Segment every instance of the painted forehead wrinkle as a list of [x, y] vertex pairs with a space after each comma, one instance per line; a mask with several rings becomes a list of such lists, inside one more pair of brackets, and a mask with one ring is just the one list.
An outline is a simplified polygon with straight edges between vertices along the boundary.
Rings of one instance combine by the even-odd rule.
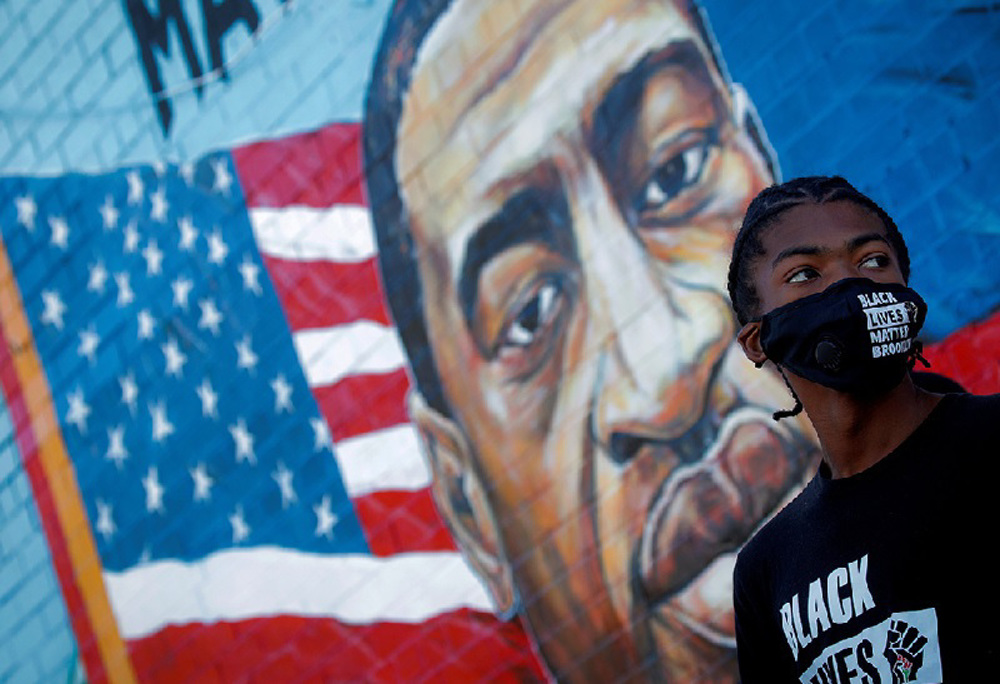
[[[586, 3], [567, 3], [555, 6], [533, 6], [520, 35], [514, 37], [516, 50], [485, 51], [469, 64], [451, 72], [431, 58], [432, 50], [422, 49], [414, 73], [418, 74], [404, 107], [401, 128], [407, 132], [407, 149], [398, 151], [397, 162], [403, 178], [428, 158], [442, 153], [441, 140], [459, 142], [455, 136], [463, 135], [462, 144], [481, 151], [473, 170], [478, 173], [496, 164], [482, 157], [483, 150], [496, 143], [497, 131], [505, 131], [503, 147], [494, 152], [501, 157], [530, 156], [548, 136], [539, 134], [571, 123], [565, 120], [565, 111], [586, 112], [599, 91], [607, 88], [614, 75], [630, 68], [647, 54], [684, 38], [697, 42], [692, 25], [670, 4], [634, 3], [625, 8], [632, 14], [613, 14], [610, 9], [586, 11]], [[447, 42], [462, 26], [454, 11], [468, 4], [459, 2], [432, 31], [431, 45], [444, 54], [461, 51]], [[582, 64], [578, 57], [581, 46], [573, 37], [587, 31], [589, 21], [598, 29], [611, 25], [618, 29], [616, 40], [600, 41]], [[442, 72], [458, 74], [444, 91], [438, 87]], [[441, 102], [452, 102], [453, 111], [441, 117]], [[433, 132], [408, 135], [421, 127], [428, 127]], [[568, 30], [582, 21], [586, 26], [574, 31]], [[437, 112], [431, 122], [429, 112]]]
[[[510, 74], [516, 71], [528, 51], [532, 48], [537, 37], [570, 2], [554, 3], [537, 3], [523, 12], [515, 29], [525, 35], [496, 36], [494, 26], [504, 26], [509, 13], [500, 2], [481, 2], [477, 0], [457, 0], [439, 18], [419, 49], [412, 71], [414, 77], [404, 102], [401, 129], [408, 130], [407, 121], [437, 107], [444, 98], [455, 103], [464, 101], [454, 120], [460, 120]], [[431, 142], [409, 163], [399, 163], [400, 171], [404, 175], [435, 150], [436, 144]], [[448, 139], [453, 132], [452, 124], [447, 124], [442, 139]], [[524, 31], [523, 26], [531, 26], [531, 31]], [[482, 50], [483, 45], [490, 45], [490, 50]]]

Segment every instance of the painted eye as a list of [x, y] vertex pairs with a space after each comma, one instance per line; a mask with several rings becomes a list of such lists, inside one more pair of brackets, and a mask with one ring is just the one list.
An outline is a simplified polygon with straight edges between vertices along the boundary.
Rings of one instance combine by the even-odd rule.
[[533, 295], [516, 313], [506, 330], [501, 341], [501, 347], [525, 348], [532, 345], [545, 331], [555, 317], [561, 292], [556, 282], [549, 281], [542, 284]]
[[637, 209], [641, 212], [659, 209], [674, 199], [699, 180], [705, 167], [709, 152], [709, 145], [701, 143], [687, 148], [657, 167], [642, 190]]

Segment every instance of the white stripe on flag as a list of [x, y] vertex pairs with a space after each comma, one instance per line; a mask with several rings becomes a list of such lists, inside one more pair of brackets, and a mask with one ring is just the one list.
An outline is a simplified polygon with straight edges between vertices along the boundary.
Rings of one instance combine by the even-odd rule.
[[280, 208], [254, 208], [249, 211], [251, 224], [260, 251], [268, 256], [301, 261], [326, 260], [344, 262], [359, 262], [375, 256], [376, 250], [368, 208], [361, 206], [337, 205], [330, 208], [316, 208], [301, 206], [291, 206]]
[[286, 615], [332, 618], [346, 624], [368, 624], [378, 622], [418, 623], [441, 614], [465, 608], [489, 613], [493, 611], [487, 594], [458, 552], [400, 554], [386, 559], [363, 555], [317, 555], [270, 547], [221, 551], [195, 563], [164, 561], [145, 564], [123, 573], [104, 572], [104, 580], [124, 639], [135, 639], [151, 634], [168, 625]]
[[319, 329], [300, 330], [294, 333], [293, 337], [298, 356], [310, 386], [317, 387], [333, 384], [347, 376], [368, 373], [382, 373], [396, 370], [404, 366], [404, 355], [396, 329], [364, 319], [349, 324]]
[[418, 490], [430, 485], [430, 473], [422, 453], [417, 433], [412, 425], [407, 424], [387, 428], [337, 442], [335, 452], [348, 495], [353, 498], [384, 490]]

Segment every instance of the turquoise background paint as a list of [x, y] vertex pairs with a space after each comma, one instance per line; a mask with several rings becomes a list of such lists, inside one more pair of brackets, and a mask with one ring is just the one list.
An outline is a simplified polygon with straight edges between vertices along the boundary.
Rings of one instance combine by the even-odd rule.
[[22, 466], [15, 442], [11, 420], [5, 403], [0, 399], [0, 682], [64, 682], [72, 679], [77, 668], [75, 643], [27, 476]]

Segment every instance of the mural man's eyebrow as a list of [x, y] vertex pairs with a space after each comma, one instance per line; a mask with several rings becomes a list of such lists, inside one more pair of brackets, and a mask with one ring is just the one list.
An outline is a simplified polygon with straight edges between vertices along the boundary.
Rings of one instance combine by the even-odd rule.
[[627, 71], [617, 76], [595, 111], [593, 124], [590, 134], [590, 144], [612, 168], [616, 166], [614, 162], [621, 153], [620, 147], [638, 114], [639, 104], [649, 80], [663, 69], [674, 67], [680, 67], [690, 72], [701, 74], [705, 80], [710, 79], [708, 68], [703, 56], [694, 41], [685, 39], [670, 44], [664, 48], [646, 55]]
[[500, 210], [478, 228], [467, 243], [458, 281], [458, 292], [460, 304], [467, 326], [472, 330], [478, 298], [479, 280], [483, 269], [494, 257], [516, 246], [532, 242], [543, 244], [554, 250], [568, 255], [575, 253], [575, 248], [566, 201], [558, 192], [544, 191], [537, 188], [527, 188], [515, 194], [504, 203]]

